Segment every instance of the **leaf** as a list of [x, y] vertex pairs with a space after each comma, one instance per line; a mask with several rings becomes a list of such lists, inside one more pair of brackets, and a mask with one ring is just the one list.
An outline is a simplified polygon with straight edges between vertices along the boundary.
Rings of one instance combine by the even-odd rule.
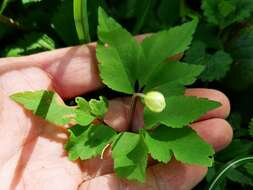
[[219, 51], [217, 51], [214, 55], [210, 56], [207, 56], [206, 68], [200, 77], [202, 80], [203, 81], [208, 81], [219, 80], [224, 77], [229, 70], [233, 60], [229, 54], [221, 50]]
[[193, 83], [194, 83], [197, 78], [198, 75], [203, 71], [204, 67], [199, 65], [192, 65], [180, 62], [170, 62], [168, 63], [160, 64], [152, 74], [147, 82], [147, 84], [144, 89], [145, 93], [153, 89], [154, 88], [159, 88], [159, 86], [167, 85], [170, 86], [182, 86], [189, 85]]
[[145, 128], [149, 129], [157, 125], [158, 124], [163, 124], [169, 127], [176, 128], [181, 128], [190, 124], [198, 119], [206, 113], [211, 110], [216, 108], [220, 106], [220, 103], [208, 100], [208, 99], [194, 97], [188, 96], [174, 96], [172, 97], [167, 97], [166, 100], [166, 106], [164, 111], [159, 113], [155, 113], [150, 111], [149, 109], [145, 108], [144, 113], [144, 118]]
[[113, 147], [112, 152], [112, 156], [114, 160], [114, 169], [119, 177], [123, 177], [128, 179], [129, 180], [137, 180], [141, 182], [145, 182], [145, 176], [147, 164], [147, 149], [143, 139], [139, 134], [132, 133], [128, 132], [124, 132], [117, 140]]
[[[221, 36], [219, 36], [219, 32], [217, 29], [217, 27], [212, 24], [203, 21], [199, 23], [199, 24], [194, 35], [194, 40], [192, 44], [192, 48], [195, 42], [203, 42], [206, 47], [209, 48], [214, 49], [212, 50], [224, 49], [224, 45]], [[202, 49], [204, 49], [203, 47]]]
[[234, 23], [242, 21], [247, 18], [249, 17], [253, 10], [253, 2], [250, 0], [243, 0], [245, 1], [237, 0], [203, 0], [202, 3], [202, 8], [204, 12], [204, 14], [207, 18], [210, 23], [218, 25], [222, 28], [224, 28]]
[[104, 98], [106, 97], [99, 96], [99, 100], [93, 99], [92, 98], [89, 102], [90, 109], [90, 112], [96, 116], [100, 117], [102, 118], [108, 110], [108, 103], [106, 99]]
[[81, 97], [77, 97], [75, 100], [78, 106], [79, 107], [75, 110], [76, 114], [76, 119], [77, 123], [83, 126], [85, 126], [89, 125], [92, 121], [96, 119], [96, 117], [97, 117], [102, 119], [107, 111], [108, 111], [108, 103], [105, 97], [100, 96], [99, 99], [100, 100], [92, 99], [89, 102], [85, 100], [85, 99]]
[[83, 126], [86, 126], [92, 123], [92, 120], [93, 122], [96, 118], [96, 117], [92, 115], [88, 112], [83, 111], [80, 109], [76, 109], [75, 112], [76, 116], [75, 117], [75, 121], [79, 124]]
[[43, 0], [22, 0], [22, 4], [26, 5], [32, 3], [41, 2]]
[[85, 112], [90, 112], [90, 106], [88, 101], [81, 97], [77, 97], [76, 96], [75, 101], [80, 110], [84, 111]]
[[107, 7], [107, 2], [106, 2], [103, 0], [87, 0], [88, 16], [89, 26], [89, 30], [90, 36], [93, 41], [93, 39], [97, 40], [97, 34], [98, 18], [98, 11], [99, 7], [101, 7], [105, 9], [109, 9]]
[[185, 61], [192, 64], [205, 66], [205, 69], [200, 76], [201, 81], [209, 81], [209, 82], [222, 79], [230, 69], [233, 60], [232, 59], [230, 55], [222, 50], [216, 51], [213, 55], [206, 53], [206, 47], [204, 43], [199, 41], [198, 41], [192, 44], [192, 46], [186, 54]]
[[228, 179], [234, 182], [239, 183], [243, 185], [248, 185], [253, 186], [253, 181], [252, 176], [247, 175], [245, 172], [242, 172], [237, 169], [231, 168], [228, 172], [226, 176]]
[[87, 0], [75, 0], [73, 1], [74, 13], [74, 19], [77, 33], [80, 43], [86, 43], [91, 41], [89, 32], [89, 28], [87, 4]]
[[212, 148], [212, 146], [207, 143], [198, 136], [195, 131], [190, 128], [175, 129], [169, 128], [165, 126], [161, 126], [150, 132], [145, 132], [145, 142], [147, 145], [150, 154], [151, 154], [152, 158], [162, 162], [167, 163], [172, 159], [172, 152], [177, 160], [189, 164], [199, 164], [203, 166], [211, 166], [213, 162], [214, 151]]
[[68, 142], [65, 144], [65, 148], [68, 152], [68, 156], [70, 160], [75, 160], [79, 158], [83, 160], [89, 159], [97, 156], [101, 154], [103, 150], [107, 145], [108, 144], [112, 143], [113, 138], [116, 136], [116, 132], [111, 128], [107, 126], [101, 124], [99, 125], [92, 125], [85, 127], [78, 125], [75, 126], [69, 129], [70, 135]]
[[139, 79], [141, 86], [144, 85], [152, 73], [154, 71], [155, 71], [158, 66], [169, 57], [176, 55], [176, 54], [184, 52], [189, 46], [192, 40], [192, 36], [196, 28], [198, 22], [196, 19], [192, 21], [184, 24], [180, 26], [174, 27], [168, 30], [159, 32], [155, 34], [145, 38], [141, 44], [145, 55], [146, 59], [141, 65], [141, 67], [143, 71], [139, 77]]
[[239, 91], [244, 90], [250, 87], [253, 83], [253, 53], [252, 55], [253, 49], [253, 27], [251, 26], [241, 30], [237, 37], [231, 41], [227, 50], [232, 56], [236, 64], [233, 64], [230, 71], [227, 75], [224, 82], [226, 86], [230, 88], [231, 89]]
[[[140, 46], [132, 35], [120, 26], [114, 19], [110, 17], [100, 8], [99, 11], [99, 18], [98, 35], [100, 42], [102, 42], [104, 46], [99, 46], [97, 50], [97, 56], [100, 66], [101, 77], [106, 85], [111, 88], [118, 91], [130, 94], [133, 93], [133, 88], [135, 84], [138, 74], [143, 71], [138, 68], [139, 62], [142, 62], [144, 58]], [[113, 74], [116, 79], [124, 78], [124, 80], [117, 80], [112, 81], [111, 74]], [[111, 83], [115, 83], [117, 81], [117, 85]], [[108, 45], [110, 47], [104, 47]], [[110, 73], [106, 71], [110, 71]]]
[[228, 1], [222, 0], [218, 5], [218, 9], [221, 15], [224, 17], [228, 16], [230, 14], [235, 11], [236, 8], [234, 4], [233, 3]]
[[75, 117], [75, 112], [74, 108], [66, 106], [60, 99], [58, 95], [56, 93], [49, 91], [39, 90], [41, 91], [33, 91], [35, 92], [30, 91], [18, 93], [11, 95], [11, 99], [22, 105], [27, 109], [32, 111], [34, 115], [35, 115], [39, 116], [48, 121], [56, 125], [64, 125], [70, 123]]
[[2, 14], [6, 8], [10, 1], [11, 0], [3, 0], [1, 4], [0, 11], [1, 16]]
[[107, 47], [107, 48], [100, 45], [98, 45], [96, 49], [96, 55], [99, 62], [100, 77], [102, 78], [104, 84], [108, 86], [110, 88], [116, 91], [123, 92], [127, 94], [132, 94], [134, 91], [133, 86], [130, 81], [127, 74], [125, 69], [121, 61], [121, 59], [116, 49], [112, 47]]
[[243, 167], [246, 169], [247, 173], [253, 176], [253, 162], [248, 162], [250, 163], [246, 163]]
[[245, 156], [251, 153], [253, 149], [253, 142], [249, 140], [241, 139], [234, 139], [228, 147], [222, 151], [216, 154], [217, 159], [223, 162], [227, 162], [233, 159], [239, 155], [241, 156]]
[[48, 50], [52, 50], [56, 48], [55, 42], [54, 42], [52, 38], [51, 39], [48, 35], [41, 33], [34, 32], [24, 36], [23, 39], [18, 40], [16, 43], [11, 46], [7, 47], [4, 51], [4, 55], [7, 56], [17, 56], [26, 55], [34, 53]]

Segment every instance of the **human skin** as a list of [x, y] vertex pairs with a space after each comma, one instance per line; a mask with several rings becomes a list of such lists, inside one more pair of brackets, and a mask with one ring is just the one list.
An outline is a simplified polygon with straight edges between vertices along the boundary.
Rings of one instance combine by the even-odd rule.
[[[0, 190], [102, 190], [190, 190], [203, 179], [207, 171], [207, 168], [195, 165], [183, 164], [175, 160], [167, 164], [158, 164], [152, 161], [148, 169], [146, 179], [146, 183], [142, 184], [131, 182], [117, 178], [113, 172], [113, 164], [108, 152], [103, 160], [96, 158], [91, 160], [74, 162], [69, 161], [65, 152], [63, 146], [67, 138], [66, 130], [62, 127], [52, 125], [35, 116], [30, 112], [25, 110], [9, 98], [11, 94], [22, 91], [35, 90], [54, 90], [59, 93], [62, 99], [66, 99], [80, 95], [99, 89], [102, 85], [98, 75], [97, 64], [95, 57], [95, 43], [86, 45], [66, 48], [18, 58], [4, 58], [0, 59], [0, 144], [1, 148], [0, 155]], [[225, 95], [217, 90], [205, 89], [186, 89], [186, 95], [191, 96], [205, 97], [219, 102], [223, 105], [221, 107], [208, 113], [193, 124], [191, 126], [202, 138], [213, 146], [216, 151], [223, 149], [231, 142], [232, 136], [232, 130], [229, 124], [225, 120], [230, 111], [230, 106], [229, 101]], [[109, 111], [105, 118], [105, 122], [116, 130], [121, 131], [127, 130], [129, 103], [127, 99], [118, 98], [110, 101], [109, 106]], [[139, 126], [143, 125], [142, 112], [141, 106], [138, 106], [138, 111], [133, 122], [135, 126]]]

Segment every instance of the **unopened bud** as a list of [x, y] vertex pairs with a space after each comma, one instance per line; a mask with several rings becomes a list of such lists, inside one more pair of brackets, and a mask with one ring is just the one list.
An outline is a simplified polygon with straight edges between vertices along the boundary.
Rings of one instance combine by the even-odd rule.
[[145, 104], [151, 111], [156, 112], [161, 112], [165, 109], [166, 105], [165, 99], [162, 93], [161, 93], [157, 91], [151, 91], [147, 93], [144, 97], [144, 102]]

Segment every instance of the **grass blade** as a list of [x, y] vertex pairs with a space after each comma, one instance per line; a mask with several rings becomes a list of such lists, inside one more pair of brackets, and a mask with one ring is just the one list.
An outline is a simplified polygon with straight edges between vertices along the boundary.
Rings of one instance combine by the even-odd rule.
[[216, 187], [221, 183], [229, 169], [234, 168], [236, 168], [240, 166], [245, 163], [253, 161], [253, 156], [246, 156], [238, 158], [237, 158], [231, 161], [224, 165], [220, 171], [213, 180], [208, 189], [209, 190], [215, 190]]
[[0, 13], [1, 15], [7, 6], [9, 2], [9, 0], [3, 0], [3, 1], [0, 8]]
[[86, 43], [91, 41], [89, 31], [88, 15], [87, 4], [87, 0], [74, 0], [73, 3], [73, 8], [75, 24], [77, 33], [79, 40], [80, 43]]

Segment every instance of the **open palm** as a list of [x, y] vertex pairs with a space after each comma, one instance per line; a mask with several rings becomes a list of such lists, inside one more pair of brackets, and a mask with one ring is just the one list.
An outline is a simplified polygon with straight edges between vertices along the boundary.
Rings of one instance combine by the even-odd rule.
[[[147, 176], [146, 183], [142, 184], [130, 182], [117, 178], [113, 173], [113, 164], [109, 155], [103, 160], [97, 158], [92, 160], [75, 162], [69, 161], [65, 152], [63, 146], [67, 138], [66, 130], [61, 127], [54, 126], [47, 123], [39, 118], [34, 116], [13, 101], [8, 96], [16, 92], [31, 90], [48, 89], [57, 91], [63, 99], [70, 98], [100, 88], [101, 84], [97, 72], [94, 49], [95, 45], [91, 44], [87, 46], [72, 47], [25, 57], [0, 59], [0, 143], [1, 147], [0, 156], [0, 190], [101, 190], [168, 190], [172, 189], [181, 190], [188, 190], [195, 186], [203, 178], [206, 173], [207, 169], [199, 166], [187, 165], [174, 161], [166, 165], [157, 164], [151, 161]], [[232, 136], [232, 131], [230, 126], [224, 119], [228, 114], [230, 109], [228, 100], [222, 93], [215, 90], [201, 89], [188, 89], [186, 95], [191, 95], [205, 97], [222, 102], [222, 107], [210, 112], [191, 126], [207, 141], [213, 145], [216, 150], [220, 150], [230, 143]], [[120, 131], [127, 130], [126, 120], [127, 121], [129, 107], [127, 101], [121, 99], [111, 100], [108, 114], [106, 116], [105, 121], [111, 126]], [[141, 125], [142, 119], [137, 115], [141, 115], [141, 107], [139, 112], [136, 116], [135, 121]]]

